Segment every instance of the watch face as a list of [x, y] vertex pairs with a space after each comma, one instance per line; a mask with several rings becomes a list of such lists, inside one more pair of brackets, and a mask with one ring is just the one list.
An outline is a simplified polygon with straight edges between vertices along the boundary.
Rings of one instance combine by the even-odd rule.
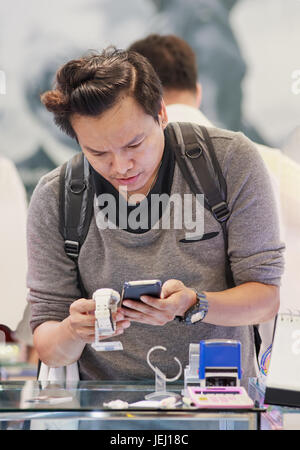
[[197, 300], [195, 304], [191, 308], [187, 310], [184, 317], [184, 321], [188, 324], [193, 324], [203, 320], [205, 317], [207, 313], [208, 307], [208, 302], [206, 298], [205, 294], [200, 294], [196, 293], [196, 296]]
[[194, 323], [199, 321], [203, 319], [205, 315], [205, 311], [203, 311], [205, 310], [201, 311], [192, 315], [191, 318], [191, 323]]

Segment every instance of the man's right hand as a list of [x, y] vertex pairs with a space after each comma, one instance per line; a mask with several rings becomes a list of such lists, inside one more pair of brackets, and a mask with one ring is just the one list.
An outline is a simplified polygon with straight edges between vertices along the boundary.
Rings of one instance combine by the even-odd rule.
[[[96, 305], [95, 300], [82, 298], [73, 302], [70, 307], [70, 314], [68, 318], [69, 329], [74, 337], [86, 343], [90, 343], [94, 342], [95, 336], [95, 313]], [[118, 308], [116, 315], [116, 332], [111, 335], [102, 337], [100, 336], [99, 340], [107, 339], [114, 336], [122, 334], [126, 328], [130, 327], [130, 321], [124, 319], [124, 314]]]

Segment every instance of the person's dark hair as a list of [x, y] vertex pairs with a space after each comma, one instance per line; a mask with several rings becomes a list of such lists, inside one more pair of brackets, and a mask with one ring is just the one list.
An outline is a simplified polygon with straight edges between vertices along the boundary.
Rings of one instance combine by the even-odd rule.
[[170, 89], [195, 91], [197, 82], [197, 65], [196, 56], [194, 52], [187, 42], [175, 35], [165, 35], [151, 34], [145, 38], [134, 42], [130, 45], [129, 50], [134, 51], [144, 56], [149, 60], [159, 77], [162, 83], [164, 89]]
[[161, 108], [162, 94], [162, 88], [160, 80], [148, 60], [141, 55], [132, 51], [119, 50], [113, 47], [109, 47], [100, 53], [93, 53], [68, 62], [57, 71], [55, 89], [46, 92], [41, 95], [41, 100], [47, 109], [54, 114], [54, 120], [61, 130], [74, 139], [76, 135], [70, 121], [72, 115], [77, 114], [85, 116], [98, 116], [113, 106], [124, 96], [132, 96], [143, 109], [147, 115], [148, 114], [158, 121], [158, 114]]

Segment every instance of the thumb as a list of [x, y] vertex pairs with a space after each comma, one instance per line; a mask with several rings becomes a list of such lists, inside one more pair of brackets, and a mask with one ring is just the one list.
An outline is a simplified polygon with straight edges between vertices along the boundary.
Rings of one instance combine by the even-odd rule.
[[179, 280], [173, 279], [169, 279], [164, 283], [162, 287], [161, 298], [166, 298], [175, 293], [183, 289], [184, 288], [184, 284]]

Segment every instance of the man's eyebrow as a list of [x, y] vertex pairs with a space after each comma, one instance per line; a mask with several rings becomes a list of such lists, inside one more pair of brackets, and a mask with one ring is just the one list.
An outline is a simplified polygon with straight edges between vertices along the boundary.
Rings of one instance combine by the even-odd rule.
[[[134, 144], [138, 142], [144, 137], [144, 133], [141, 133], [133, 138], [130, 142], [123, 146], [122, 148], [125, 148]], [[85, 145], [84, 147], [89, 151], [93, 152], [94, 153], [105, 153], [105, 151], [98, 150], [91, 148], [90, 147]]]

